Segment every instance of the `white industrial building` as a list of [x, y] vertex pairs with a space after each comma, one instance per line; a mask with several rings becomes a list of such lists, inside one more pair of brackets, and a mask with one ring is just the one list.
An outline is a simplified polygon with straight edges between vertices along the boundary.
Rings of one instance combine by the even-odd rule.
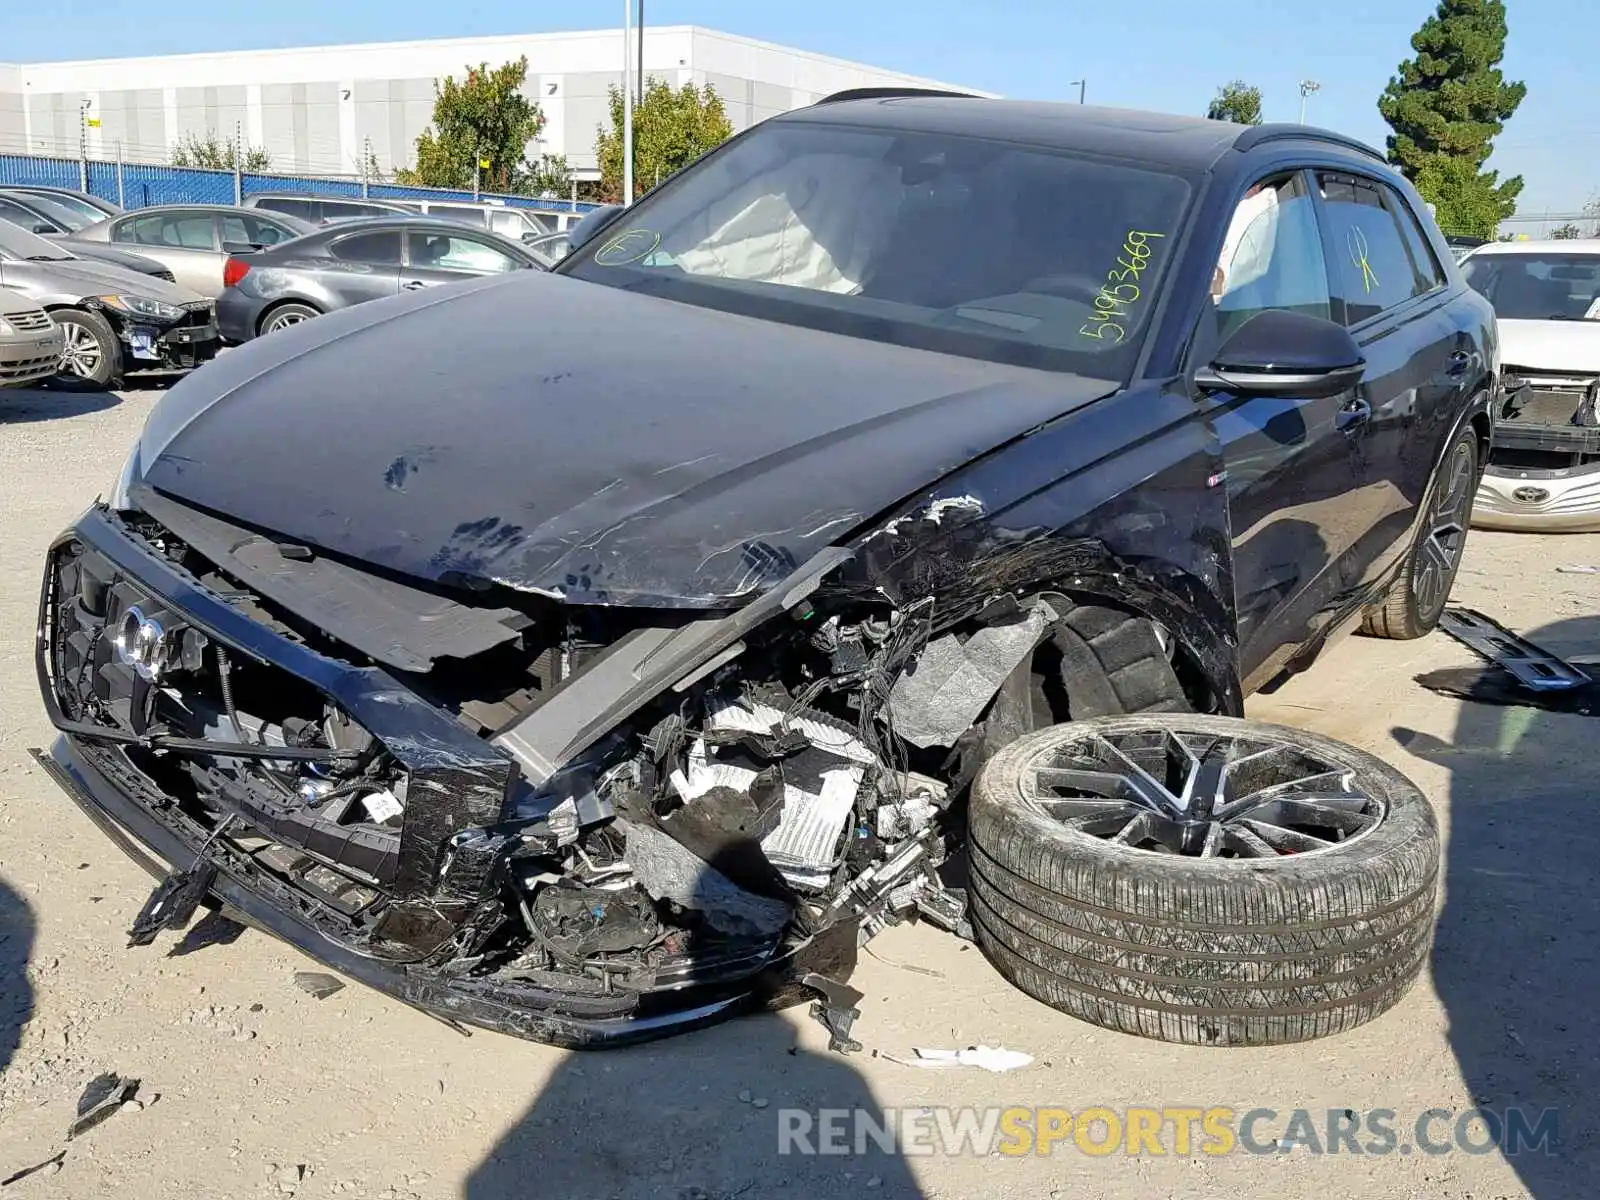
[[[86, 142], [88, 157], [166, 163], [172, 147], [188, 135], [234, 137], [269, 151], [276, 172], [358, 176], [368, 147], [384, 173], [411, 164], [415, 139], [431, 119], [435, 80], [484, 62], [496, 66], [526, 55], [529, 65], [525, 92], [540, 105], [547, 122], [531, 154], [564, 154], [579, 176], [596, 175], [595, 133], [608, 118], [608, 87], [622, 83], [625, 51], [622, 30], [608, 30], [0, 66], [0, 152], [76, 157]], [[950, 86], [926, 79], [694, 26], [647, 27], [643, 41], [644, 73], [677, 87], [686, 82], [714, 85], [736, 130], [846, 88], [877, 85]]]

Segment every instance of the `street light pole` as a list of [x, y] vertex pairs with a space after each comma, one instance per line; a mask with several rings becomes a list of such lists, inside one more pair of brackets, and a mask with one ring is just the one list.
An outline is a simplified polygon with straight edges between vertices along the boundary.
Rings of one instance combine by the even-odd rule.
[[1085, 104], [1086, 86], [1086, 79], [1072, 82], [1075, 85], [1079, 87], [1079, 101], [1080, 105]]
[[1307, 98], [1319, 91], [1321, 87], [1319, 82], [1312, 80], [1302, 80], [1299, 86], [1301, 98], [1299, 119], [1299, 123], [1305, 124]]
[[631, 43], [632, 12], [634, 0], [624, 0], [623, 108], [622, 185], [621, 203], [625, 206], [631, 205], [634, 193], [633, 172], [633, 83], [634, 61]]

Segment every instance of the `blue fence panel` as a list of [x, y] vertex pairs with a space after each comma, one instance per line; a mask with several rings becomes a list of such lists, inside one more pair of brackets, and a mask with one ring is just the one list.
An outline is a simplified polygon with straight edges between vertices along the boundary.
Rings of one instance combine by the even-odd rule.
[[[92, 159], [87, 163], [88, 191], [130, 209], [160, 204], [189, 203], [232, 204], [236, 198], [234, 172], [147, 164], [124, 164]], [[80, 185], [80, 163], [74, 159], [0, 154], [0, 186], [29, 184], [77, 189]], [[244, 173], [239, 181], [243, 195], [286, 191], [359, 197], [364, 193], [360, 181], [275, 173]], [[374, 198], [473, 201], [470, 191], [412, 187], [396, 184], [372, 183], [365, 193]], [[479, 199], [499, 201], [511, 206], [561, 212], [587, 212], [598, 206], [584, 202], [482, 193]]]

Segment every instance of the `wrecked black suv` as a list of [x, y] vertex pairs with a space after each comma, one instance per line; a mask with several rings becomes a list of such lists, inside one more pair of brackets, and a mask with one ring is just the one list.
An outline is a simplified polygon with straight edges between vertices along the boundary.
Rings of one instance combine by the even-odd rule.
[[[634, 1040], [809, 996], [845, 1045], [858, 944], [888, 923], [917, 918], [970, 933], [962, 865], [971, 782], [1002, 748], [1044, 726], [1116, 713], [1240, 714], [1244, 694], [1304, 665], [1341, 628], [1418, 637], [1438, 620], [1459, 561], [1497, 385], [1492, 312], [1465, 285], [1415, 193], [1367, 149], [1323, 132], [933, 94], [846, 93], [750, 129], [612, 218], [559, 265], [370, 304], [236, 350], [161, 398], [115, 487], [50, 549], [39, 624], [39, 680], [59, 738], [44, 763], [87, 813], [163, 878], [132, 931], [135, 943], [183, 923], [205, 895], [330, 965], [447, 1019], [575, 1046]], [[1281, 825], [1233, 822], [1231, 800], [1174, 819], [1077, 823], [1115, 849], [1142, 849], [1152, 872], [1185, 856], [1265, 870], [1386, 819], [1357, 796], [1273, 806]], [[985, 847], [986, 879], [1021, 878], [1028, 849]], [[1128, 770], [1130, 804], [1159, 790], [1150, 775]]]

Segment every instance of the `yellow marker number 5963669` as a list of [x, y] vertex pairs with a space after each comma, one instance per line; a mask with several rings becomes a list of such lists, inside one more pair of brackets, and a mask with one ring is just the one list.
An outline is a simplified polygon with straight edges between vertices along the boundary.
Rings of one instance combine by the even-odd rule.
[[1143, 294], [1140, 281], [1153, 256], [1152, 239], [1164, 239], [1167, 234], [1134, 230], [1128, 233], [1114, 267], [1107, 274], [1105, 283], [1093, 300], [1094, 316], [1080, 327], [1079, 334], [1085, 337], [1119, 344], [1126, 336], [1126, 323]]

